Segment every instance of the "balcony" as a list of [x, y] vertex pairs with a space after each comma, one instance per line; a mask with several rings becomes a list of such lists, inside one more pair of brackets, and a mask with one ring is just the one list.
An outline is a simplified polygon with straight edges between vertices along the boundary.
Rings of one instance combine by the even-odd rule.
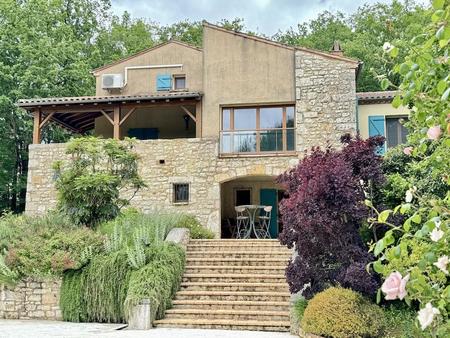
[[295, 152], [295, 128], [277, 128], [273, 129], [248, 130], [230, 131], [220, 131], [220, 151], [221, 155], [240, 155], [271, 154]]

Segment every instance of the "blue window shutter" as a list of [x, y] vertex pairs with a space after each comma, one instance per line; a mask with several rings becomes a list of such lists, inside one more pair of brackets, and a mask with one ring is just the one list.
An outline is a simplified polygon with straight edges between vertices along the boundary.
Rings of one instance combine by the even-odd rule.
[[170, 90], [171, 88], [172, 83], [172, 78], [170, 74], [161, 74], [157, 75], [157, 90], [159, 91], [166, 90]]
[[[381, 115], [375, 115], [373, 116], [369, 116], [368, 118], [369, 132], [369, 137], [374, 136], [382, 136], [386, 137], [385, 132], [385, 116]], [[385, 150], [385, 145], [384, 145], [378, 149], [377, 153], [381, 155], [384, 154]]]

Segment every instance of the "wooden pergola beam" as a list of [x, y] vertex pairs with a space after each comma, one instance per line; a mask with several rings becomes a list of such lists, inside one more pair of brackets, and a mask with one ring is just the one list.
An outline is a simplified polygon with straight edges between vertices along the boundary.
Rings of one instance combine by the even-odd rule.
[[[48, 121], [52, 118], [55, 113], [51, 113], [47, 115], [41, 122], [39, 126], [40, 129], [42, 129]], [[41, 120], [42, 118], [44, 116], [41, 116]]]
[[136, 107], [131, 109], [127, 112], [127, 113], [121, 120], [119, 124], [120, 125], [122, 125], [126, 120], [136, 109]]
[[195, 117], [187, 108], [182, 105], [180, 106], [185, 113], [196, 123], [197, 122]]
[[[114, 122], [111, 118], [104, 110], [100, 110], [100, 111], [113, 126], [114, 124]], [[115, 113], [115, 110], [114, 111]]]

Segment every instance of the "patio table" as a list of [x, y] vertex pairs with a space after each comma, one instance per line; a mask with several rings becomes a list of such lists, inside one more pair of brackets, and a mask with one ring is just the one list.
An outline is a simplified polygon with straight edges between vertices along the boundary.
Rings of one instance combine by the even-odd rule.
[[263, 205], [241, 205], [238, 207], [242, 207], [246, 209], [249, 215], [249, 229], [245, 237], [245, 238], [249, 238], [252, 236], [251, 235], [252, 230], [254, 234], [257, 239], [262, 239], [258, 236], [255, 225], [255, 220], [257, 211], [265, 208], [267, 206]]

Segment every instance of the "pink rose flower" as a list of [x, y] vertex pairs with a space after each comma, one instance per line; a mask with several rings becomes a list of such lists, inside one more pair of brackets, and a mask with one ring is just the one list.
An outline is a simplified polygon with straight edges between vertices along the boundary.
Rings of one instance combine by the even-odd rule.
[[406, 147], [403, 149], [403, 153], [406, 155], [411, 155], [413, 150], [413, 147]]
[[398, 271], [392, 272], [384, 282], [381, 288], [382, 292], [386, 294], [385, 299], [388, 300], [393, 300], [398, 299], [402, 300], [407, 294], [406, 285], [410, 277], [409, 274], [402, 278], [402, 276]]
[[433, 126], [428, 129], [427, 134], [428, 139], [432, 140], [436, 140], [440, 137], [441, 133], [441, 129], [440, 126]]

